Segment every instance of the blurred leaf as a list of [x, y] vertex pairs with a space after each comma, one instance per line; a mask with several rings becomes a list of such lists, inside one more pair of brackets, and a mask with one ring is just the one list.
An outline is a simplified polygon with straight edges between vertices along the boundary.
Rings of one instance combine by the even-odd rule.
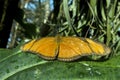
[[68, 5], [68, 1], [67, 0], [63, 0], [63, 6], [65, 17], [68, 23], [68, 24], [70, 27], [74, 32], [77, 36], [80, 36], [77, 32], [73, 26], [73, 23], [70, 17]]
[[117, 5], [116, 7], [117, 3], [117, 0], [111, 1], [113, 0], [106, 0], [107, 4], [107, 6], [106, 6], [108, 11], [107, 12], [108, 16], [112, 19], [114, 18], [115, 12]]
[[0, 76], [1, 80], [36, 80], [45, 80], [66, 79], [73, 80], [77, 79], [88, 80], [99, 80], [97, 79], [104, 80], [112, 80], [119, 79], [120, 75], [120, 63], [118, 62], [120, 58], [120, 56], [116, 56], [106, 61], [101, 62], [85, 61], [66, 62], [62, 62], [55, 60], [57, 61], [46, 61], [42, 59], [36, 55], [35, 55], [28, 53], [24, 53], [19, 50], [19, 48], [17, 48], [12, 50], [0, 49], [0, 70]]
[[106, 22], [106, 10], [105, 12], [106, 8], [104, 7], [103, 0], [100, 1], [101, 9], [100, 7], [101, 10], [101, 14], [104, 22], [105, 20]]
[[[97, 5], [97, 0], [90, 0], [90, 4], [92, 9], [93, 9], [94, 12], [91, 13], [94, 14], [97, 16], [97, 13], [96, 9]], [[92, 10], [91, 9], [91, 11], [92, 11]]]
[[69, 12], [68, 3], [68, 2], [69, 1], [65, 0], [63, 1], [63, 5], [65, 16], [69, 26], [72, 28], [72, 24]]

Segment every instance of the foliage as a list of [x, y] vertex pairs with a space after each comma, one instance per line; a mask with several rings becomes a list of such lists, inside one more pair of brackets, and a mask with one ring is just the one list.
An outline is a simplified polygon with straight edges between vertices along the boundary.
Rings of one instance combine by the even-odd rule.
[[68, 62], [62, 62], [55, 60], [57, 61], [47, 61], [42, 59], [36, 55], [35, 55], [28, 53], [24, 53], [19, 51], [19, 47], [16, 48], [12, 50], [8, 50], [2, 49], [0, 51], [0, 65], [1, 63], [0, 70], [0, 79], [3, 80], [26, 80], [24, 79], [33, 80], [47, 80], [45, 79], [53, 80], [58, 79], [56, 80], [62, 79], [66, 79], [73, 80], [77, 79], [88, 80], [108, 80], [117, 80], [120, 76], [120, 63], [118, 63], [118, 61], [120, 58], [120, 56], [113, 57], [112, 59], [105, 61], [98, 62], [90, 61], [82, 61]]

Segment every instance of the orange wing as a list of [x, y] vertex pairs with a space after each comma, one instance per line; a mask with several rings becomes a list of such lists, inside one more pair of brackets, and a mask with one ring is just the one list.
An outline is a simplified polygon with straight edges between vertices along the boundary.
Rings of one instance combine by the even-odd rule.
[[58, 53], [58, 46], [56, 42], [54, 41], [56, 41], [54, 37], [45, 37], [47, 38], [43, 38], [39, 40], [40, 39], [36, 40], [33, 40], [29, 42], [22, 47], [22, 51], [26, 51], [35, 53], [39, 54], [42, 58], [50, 60], [55, 59]]
[[21, 49], [23, 50], [21, 51], [26, 51], [33, 52], [39, 54], [42, 58], [46, 59], [51, 60], [58, 58], [58, 60], [65, 61], [72, 61], [77, 59], [81, 57], [82, 56], [90, 55], [94, 54], [99, 55], [106, 55], [110, 53], [110, 49], [103, 44], [96, 42], [90, 39], [86, 38], [82, 39], [84, 38], [72, 37], [61, 37], [57, 36], [59, 37], [48, 37], [36, 40], [33, 40], [24, 45]]
[[83, 41], [83, 40], [76, 37], [63, 37], [61, 40], [60, 45], [58, 59], [60, 60], [67, 61], [71, 61], [77, 59], [82, 56], [84, 55], [88, 55], [93, 52], [91, 50], [89, 47], [86, 42]]
[[77, 59], [81, 57], [82, 56], [95, 54], [98, 55], [105, 55], [109, 53], [110, 51], [107, 52], [106, 50], [109, 50], [109, 48], [105, 47], [106, 46], [100, 43], [95, 42], [89, 39], [84, 39], [76, 37], [62, 37], [60, 42], [60, 46], [59, 51], [58, 59], [64, 61], [72, 61]]
[[105, 55], [109, 54], [111, 50], [109, 49], [111, 48], [109, 48], [105, 45], [101, 43], [93, 41], [93, 40], [86, 38], [86, 42], [87, 41], [89, 46], [93, 52], [94, 54], [99, 55]]

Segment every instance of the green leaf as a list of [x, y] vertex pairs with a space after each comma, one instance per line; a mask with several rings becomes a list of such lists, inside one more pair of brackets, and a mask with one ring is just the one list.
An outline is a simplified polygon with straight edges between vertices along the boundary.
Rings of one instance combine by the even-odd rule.
[[42, 80], [54, 80], [58, 79], [63, 80], [61, 79], [72, 80], [80, 80], [78, 79], [87, 80], [99, 80], [97, 79], [104, 80], [112, 80], [119, 79], [120, 75], [120, 64], [119, 62], [120, 56], [116, 56], [106, 61], [97, 62], [89, 61], [80, 61], [80, 60], [72, 62], [63, 62], [55, 60], [56, 61], [47, 61], [42, 59], [36, 55], [28, 53], [21, 52], [19, 49], [20, 48], [16, 48], [12, 50], [4, 49], [0, 49], [0, 79], [3, 80]]
[[103, 21], [106, 21], [106, 13], [105, 15], [106, 11], [106, 10], [103, 4], [103, 1], [101, 0], [100, 2], [101, 6], [100, 10], [101, 8], [101, 13]]
[[68, 24], [70, 27], [74, 32], [77, 36], [80, 36], [77, 32], [73, 26], [73, 23], [70, 17], [68, 5], [68, 1], [67, 0], [63, 0], [63, 6], [65, 17], [68, 23]]

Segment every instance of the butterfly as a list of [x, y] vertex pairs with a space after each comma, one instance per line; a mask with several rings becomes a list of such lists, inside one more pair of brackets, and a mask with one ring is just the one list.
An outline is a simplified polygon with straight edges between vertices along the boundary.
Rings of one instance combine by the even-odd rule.
[[62, 61], [73, 61], [78, 59], [82, 56], [94, 55], [98, 55], [103, 56], [108, 55], [110, 52], [110, 48], [106, 46], [106, 45], [99, 42], [94, 41], [88, 38], [72, 37], [65, 37], [58, 36], [54, 37], [46, 37], [39, 39], [35, 39], [25, 44], [21, 47], [21, 50], [25, 52], [30, 52], [35, 53], [39, 55], [44, 59], [50, 60], [54, 60], [56, 59]]

